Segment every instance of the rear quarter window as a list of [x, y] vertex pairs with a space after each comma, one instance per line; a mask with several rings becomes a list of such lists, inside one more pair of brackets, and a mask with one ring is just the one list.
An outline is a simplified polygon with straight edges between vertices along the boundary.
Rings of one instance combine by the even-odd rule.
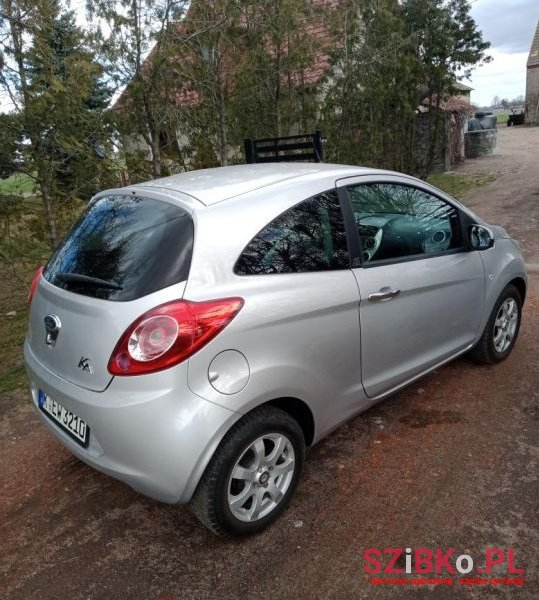
[[236, 263], [234, 271], [239, 275], [253, 275], [314, 272], [349, 268], [349, 259], [344, 222], [338, 197], [335, 190], [329, 190], [306, 200], [287, 210], [272, 221], [255, 236], [244, 249]]
[[[115, 301], [131, 301], [187, 279], [191, 261], [194, 233], [193, 221], [188, 213], [179, 206], [159, 200], [132, 195], [111, 195], [100, 198], [91, 204], [52, 256], [44, 272], [45, 278], [52, 284], [79, 294]], [[65, 281], [61, 274], [74, 274], [109, 282], [122, 289], [113, 289], [89, 282]]]

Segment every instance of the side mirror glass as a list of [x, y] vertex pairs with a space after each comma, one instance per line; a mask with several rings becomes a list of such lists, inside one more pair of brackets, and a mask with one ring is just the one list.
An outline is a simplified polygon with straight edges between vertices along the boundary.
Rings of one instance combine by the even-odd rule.
[[487, 228], [481, 225], [474, 224], [469, 227], [469, 243], [471, 248], [475, 250], [486, 250], [494, 246], [494, 237], [491, 231]]

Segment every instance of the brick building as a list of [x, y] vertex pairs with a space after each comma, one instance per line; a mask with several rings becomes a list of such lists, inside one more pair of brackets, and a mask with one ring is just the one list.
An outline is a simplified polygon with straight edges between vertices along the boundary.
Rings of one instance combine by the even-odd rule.
[[527, 62], [526, 93], [526, 112], [525, 123], [539, 125], [539, 20], [538, 22]]

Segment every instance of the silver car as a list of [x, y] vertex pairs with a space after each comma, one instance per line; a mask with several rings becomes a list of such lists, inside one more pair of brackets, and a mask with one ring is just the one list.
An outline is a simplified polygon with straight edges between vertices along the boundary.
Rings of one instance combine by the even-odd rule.
[[397, 173], [340, 165], [283, 163], [238, 166], [196, 171], [98, 194], [32, 284], [28, 335], [24, 350], [33, 401], [43, 423], [71, 452], [96, 469], [121, 480], [143, 494], [167, 503], [190, 503], [204, 525], [219, 535], [243, 535], [260, 531], [280, 515], [296, 489], [307, 449], [348, 419], [466, 351], [482, 362], [495, 363], [509, 356], [517, 338], [528, 277], [519, 248], [503, 229], [488, 225], [460, 203], [425, 182]]

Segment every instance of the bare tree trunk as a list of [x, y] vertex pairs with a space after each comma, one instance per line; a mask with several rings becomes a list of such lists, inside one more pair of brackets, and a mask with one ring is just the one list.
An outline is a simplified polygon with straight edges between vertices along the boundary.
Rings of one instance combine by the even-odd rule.
[[281, 49], [280, 42], [277, 51], [275, 66], [275, 114], [274, 112], [275, 118], [274, 124], [275, 134], [276, 138], [281, 136]]
[[[433, 169], [435, 156], [437, 152], [439, 132], [440, 128], [439, 127], [441, 117], [440, 113], [441, 95], [441, 85], [437, 81], [436, 88], [436, 98], [435, 111], [433, 114], [432, 103], [432, 93], [431, 96], [431, 100], [429, 110], [429, 130], [430, 136], [427, 163], [423, 179], [426, 179], [429, 174]], [[432, 127], [432, 119], [434, 119], [434, 127]], [[443, 116], [445, 120], [445, 112]]]
[[227, 166], [228, 162], [227, 151], [227, 133], [226, 129], [225, 108], [224, 96], [220, 91], [219, 98], [219, 128], [220, 160], [221, 166]]
[[218, 115], [219, 153], [221, 166], [228, 166], [227, 145], [228, 141], [227, 136], [226, 108], [224, 84], [221, 75], [221, 63], [219, 59], [217, 66], [217, 79], [218, 105], [217, 109]]
[[52, 200], [51, 198], [47, 174], [45, 169], [42, 165], [38, 170], [38, 178], [41, 191], [42, 200], [45, 211], [48, 232], [51, 248], [55, 247], [59, 241]]
[[[23, 117], [26, 122], [26, 110], [30, 101], [30, 97], [28, 89], [28, 83], [24, 64], [23, 33], [24, 26], [21, 13], [18, 7], [14, 9], [12, 1], [9, 1], [4, 3], [6, 15], [10, 23], [11, 40], [13, 45], [13, 53], [18, 73], [23, 103], [22, 111]], [[52, 199], [50, 194], [49, 183], [50, 172], [45, 165], [39, 163], [37, 169], [38, 181], [41, 192], [51, 247], [54, 247], [58, 241], [58, 235]], [[39, 159], [39, 143], [40, 141], [31, 126], [28, 126], [28, 134], [34, 160]]]
[[150, 148], [152, 159], [152, 177], [156, 179], [161, 177], [162, 171], [159, 132], [153, 130], [151, 138]]
[[136, 52], [136, 58], [134, 80], [140, 84], [141, 90], [140, 94], [141, 108], [144, 115], [144, 123], [138, 123], [142, 129], [141, 133], [150, 149], [152, 168], [152, 175], [153, 179], [161, 178], [162, 167], [161, 162], [160, 133], [152, 108], [152, 100], [149, 96], [149, 92], [146, 87], [142, 70], [142, 35], [140, 23], [141, 16], [139, 11], [138, 0], [132, 0], [132, 10], [134, 18], [134, 29]]

